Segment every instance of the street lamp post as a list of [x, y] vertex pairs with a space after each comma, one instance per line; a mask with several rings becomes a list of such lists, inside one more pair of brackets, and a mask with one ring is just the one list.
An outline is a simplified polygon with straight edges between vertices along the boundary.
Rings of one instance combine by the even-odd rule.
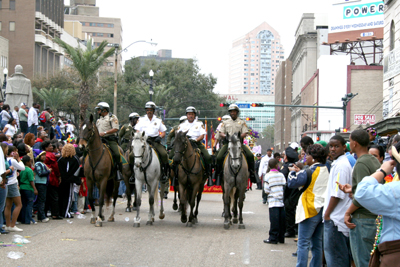
[[120, 52], [118, 52], [119, 46], [119, 44], [109, 44], [109, 46], [115, 47], [115, 61], [114, 66], [115, 64], [114, 83], [114, 115], [117, 115], [117, 78], [118, 70], [117, 66], [118, 62], [118, 55], [122, 53], [122, 52], [126, 52], [129, 47], [136, 43], [144, 42], [152, 45], [157, 45], [157, 43], [153, 42], [150, 41], [150, 42], [144, 40], [140, 40], [132, 43], [128, 46], [125, 48], [120, 50]]
[[150, 90], [149, 88], [150, 101], [152, 101], [152, 97], [154, 93], [153, 86], [153, 79], [154, 73], [151, 69], [149, 72], [150, 80]]
[[7, 82], [8, 69], [6, 67], [3, 71], [4, 76], [4, 80], [3, 82], [1, 96], [4, 102], [5, 100], [5, 93]]

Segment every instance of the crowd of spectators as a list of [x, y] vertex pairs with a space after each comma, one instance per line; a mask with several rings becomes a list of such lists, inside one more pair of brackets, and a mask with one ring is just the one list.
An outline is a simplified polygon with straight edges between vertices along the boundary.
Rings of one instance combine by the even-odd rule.
[[[286, 149], [279, 165], [279, 154], [275, 153], [273, 158], [270, 151], [263, 157], [257, 154], [256, 168], [263, 183], [263, 202], [269, 205], [270, 228], [269, 238], [263, 241], [270, 244], [284, 243], [286, 238], [297, 238], [297, 251], [292, 255], [297, 257], [297, 266], [355, 266], [359, 267], [370, 266], [399, 266], [400, 224], [400, 205], [398, 199], [400, 192], [399, 174], [400, 170], [400, 136], [396, 135], [388, 138], [388, 142], [378, 142], [376, 130], [372, 127], [365, 130], [356, 130], [351, 132], [348, 143], [341, 135], [333, 135], [330, 140], [314, 142], [309, 136], [304, 136], [300, 141], [300, 146], [296, 143], [292, 143]], [[311, 251], [311, 261], [309, 262], [309, 251]]]

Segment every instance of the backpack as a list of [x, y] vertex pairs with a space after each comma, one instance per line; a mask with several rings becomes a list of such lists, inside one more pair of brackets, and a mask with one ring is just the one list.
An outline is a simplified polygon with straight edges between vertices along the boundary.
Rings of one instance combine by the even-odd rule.
[[46, 111], [43, 111], [39, 117], [40, 122], [45, 123], [46, 121]]

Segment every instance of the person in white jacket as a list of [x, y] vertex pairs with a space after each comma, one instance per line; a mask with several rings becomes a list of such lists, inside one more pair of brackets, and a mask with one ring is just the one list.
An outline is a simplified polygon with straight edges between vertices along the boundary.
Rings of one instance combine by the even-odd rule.
[[272, 151], [272, 149], [268, 149], [267, 152], [267, 153], [261, 160], [258, 173], [259, 178], [262, 179], [262, 175], [266, 173], [268, 168], [268, 164], [269, 160], [273, 158]]
[[33, 103], [32, 107], [29, 109], [28, 116], [28, 131], [29, 133], [33, 133], [36, 137], [37, 135], [38, 117], [38, 110], [40, 106], [36, 103]]

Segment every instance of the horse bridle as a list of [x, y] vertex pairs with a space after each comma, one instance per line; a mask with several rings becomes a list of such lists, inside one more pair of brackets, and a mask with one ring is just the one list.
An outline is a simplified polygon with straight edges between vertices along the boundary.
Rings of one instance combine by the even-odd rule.
[[[243, 157], [242, 156], [243, 150], [240, 146], [239, 151], [240, 149], [239, 157], [231, 157], [230, 153], [228, 152], [229, 153], [229, 157], [228, 158], [230, 159], [229, 163], [230, 163], [231, 160], [238, 160], [240, 161], [240, 165], [238, 170], [235, 172], [232, 168], [232, 164], [229, 164], [229, 168], [230, 171], [235, 177], [236, 178], [241, 169], [242, 165], [242, 159]], [[235, 182], [236, 184], [236, 180], [235, 178]]]
[[180, 154], [182, 158], [182, 161], [189, 159], [193, 154], [192, 154], [187, 158], [185, 160], [184, 155], [186, 153], [188, 146], [189, 139], [186, 137], [185, 136], [184, 149], [181, 151], [176, 151], [175, 149], [174, 153], [176, 154]]
[[[140, 171], [142, 171], [144, 175], [144, 179], [146, 184], [148, 184], [147, 179], [146, 171], [148, 167], [151, 163], [152, 159], [152, 153], [151, 149], [149, 149], [148, 158], [148, 163], [143, 168], [142, 164], [145, 162], [144, 155], [144, 154], [146, 150], [146, 146], [147, 147], [151, 146], [146, 142], [143, 143], [146, 143], [142, 146], [145, 146], [145, 148], [143, 148], [143, 151], [141, 155], [139, 156], [134, 155], [134, 158], [142, 158], [142, 162], [140, 166]], [[141, 140], [141, 138], [135, 138], [132, 140]]]
[[[81, 138], [87, 142], [87, 143], [91, 142], [95, 134], [94, 125], [91, 129], [91, 132], [89, 137], [87, 138], [83, 137]], [[91, 151], [95, 151], [99, 150], [102, 146], [101, 144], [101, 146], [95, 149], [89, 150]], [[89, 151], [88, 147], [87, 150]]]

